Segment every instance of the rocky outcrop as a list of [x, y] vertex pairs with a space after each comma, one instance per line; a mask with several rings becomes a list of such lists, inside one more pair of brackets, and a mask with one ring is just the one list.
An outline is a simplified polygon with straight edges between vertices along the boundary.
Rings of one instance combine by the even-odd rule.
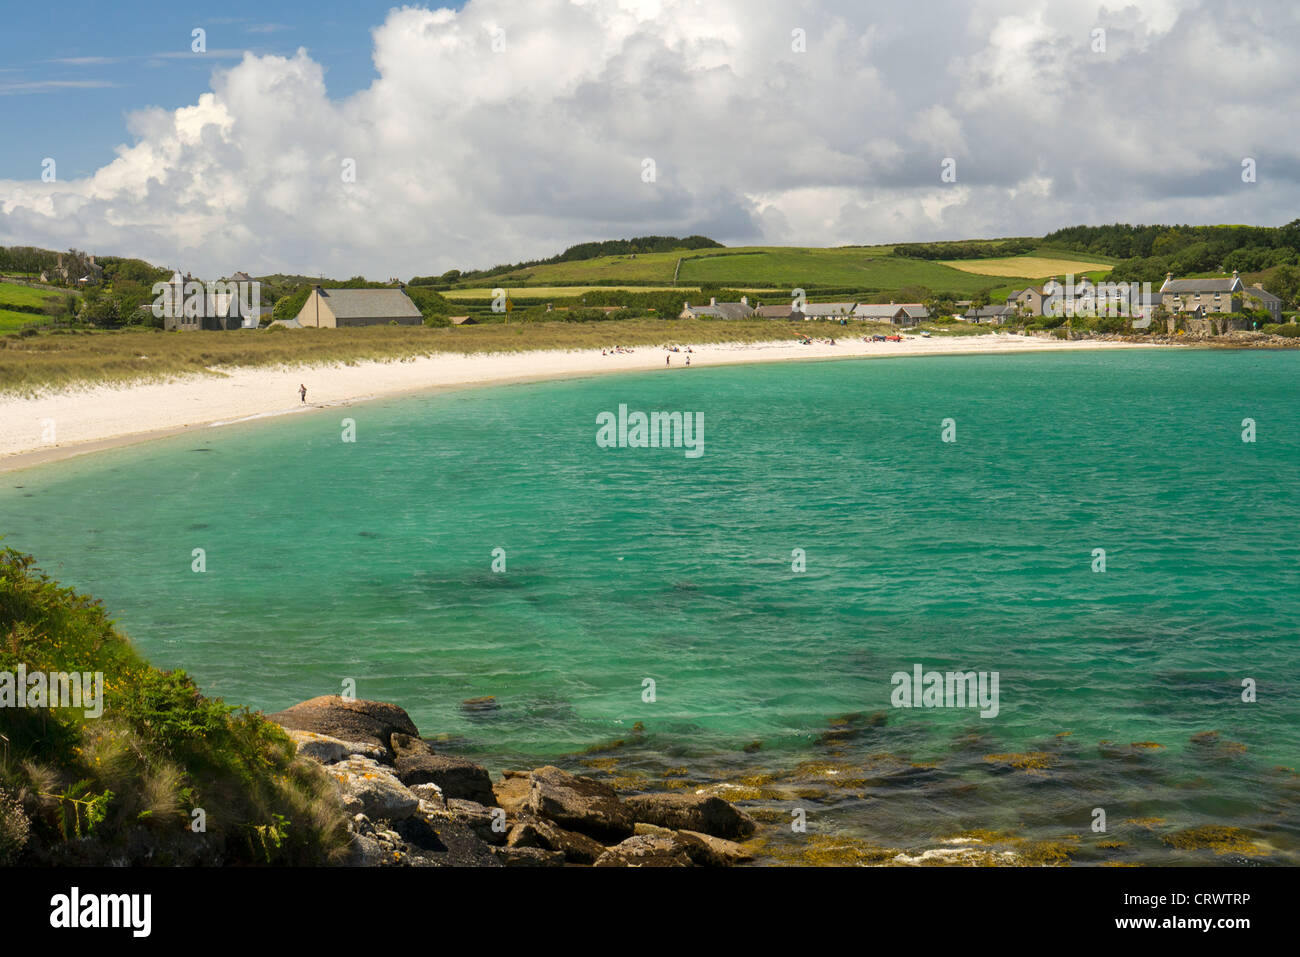
[[505, 809], [508, 815], [514, 818], [525, 810], [531, 790], [531, 772], [508, 770], [503, 772], [503, 778], [492, 786], [497, 805]]
[[326, 771], [341, 785], [344, 809], [354, 814], [359, 813], [371, 818], [393, 821], [408, 817], [419, 809], [419, 801], [392, 772], [372, 759], [357, 755], [353, 755], [341, 761], [326, 766]]
[[742, 840], [752, 835], [755, 829], [754, 820], [727, 801], [712, 795], [675, 793], [671, 794], [645, 794], [628, 797], [624, 805], [636, 821], [674, 830], [694, 831], [729, 840]]
[[436, 784], [446, 798], [464, 799], [485, 805], [496, 805], [496, 800], [490, 776], [486, 769], [466, 759], [437, 753], [432, 746], [417, 737], [401, 733], [391, 735], [390, 743], [398, 776], [405, 785]]
[[308, 731], [348, 742], [362, 742], [378, 746], [387, 752], [391, 736], [396, 733], [418, 737], [418, 730], [406, 712], [398, 706], [382, 702], [346, 699], [341, 696], [332, 695], [313, 698], [266, 717], [287, 730]]
[[286, 733], [294, 743], [297, 753], [323, 764], [331, 764], [353, 755], [361, 755], [379, 761], [386, 760], [388, 755], [386, 749], [378, 745], [365, 742], [349, 742], [316, 732], [286, 729]]
[[752, 861], [755, 857], [743, 845], [732, 841], [695, 831], [675, 831], [639, 822], [636, 826], [636, 834], [662, 837], [673, 841], [677, 847], [689, 856], [695, 865], [708, 867], [728, 867]]
[[564, 827], [606, 840], [620, 840], [633, 835], [634, 817], [612, 788], [592, 779], [573, 775], [552, 765], [533, 770], [530, 776], [530, 792], [525, 807], [535, 815], [552, 820]]
[[446, 810], [446, 800], [441, 790], [436, 784], [430, 783], [409, 786], [408, 790], [419, 799], [422, 805], [427, 804], [434, 809]]
[[349, 825], [354, 837], [344, 866], [400, 866], [407, 863], [408, 847], [401, 835], [390, 829], [374, 823], [364, 814], [357, 813]]
[[578, 864], [593, 864], [606, 850], [605, 846], [592, 838], [578, 832], [566, 830], [543, 819], [530, 816], [517, 822], [510, 831], [506, 842], [508, 847], [539, 847], [546, 850], [561, 852], [567, 862]]
[[644, 867], [673, 867], [692, 866], [692, 860], [673, 838], [654, 835], [636, 835], [605, 851], [595, 863], [597, 867], [625, 866]]
[[501, 847], [493, 849], [498, 859], [506, 867], [525, 866], [562, 866], [566, 863], [564, 854], [558, 851], [552, 851], [537, 847]]
[[626, 866], [730, 866], [752, 860], [752, 854], [734, 840], [753, 833], [753, 820], [723, 799], [705, 794], [645, 794], [624, 800], [610, 785], [548, 765], [531, 771], [506, 771], [495, 785], [485, 768], [465, 758], [439, 753], [430, 742], [421, 739], [406, 713], [393, 705], [331, 697], [313, 699], [271, 716], [285, 728], [301, 756], [315, 760], [338, 785], [341, 804], [351, 817], [352, 844], [346, 863], [355, 866], [477, 866], [542, 867], [569, 865]]
[[456, 822], [468, 828], [487, 844], [496, 845], [505, 845], [509, 829], [509, 823], [502, 809], [489, 807], [472, 801], [461, 799], [449, 799], [446, 803], [446, 811], [443, 817]]

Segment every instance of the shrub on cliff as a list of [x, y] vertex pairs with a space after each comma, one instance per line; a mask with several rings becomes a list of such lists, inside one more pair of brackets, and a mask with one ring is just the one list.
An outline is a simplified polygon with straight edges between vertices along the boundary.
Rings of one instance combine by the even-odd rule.
[[[284, 731], [259, 715], [204, 696], [183, 671], [164, 672], [150, 666], [115, 627], [98, 601], [63, 587], [40, 572], [31, 557], [7, 548], [0, 551], [0, 795], [8, 794], [16, 808], [0, 808], [4, 821], [0, 852], [24, 864], [170, 864], [327, 863], [337, 859], [349, 840], [334, 786], [314, 763], [299, 758]], [[19, 676], [73, 674], [103, 673], [101, 708], [83, 698], [80, 707], [64, 707], [16, 681]]]

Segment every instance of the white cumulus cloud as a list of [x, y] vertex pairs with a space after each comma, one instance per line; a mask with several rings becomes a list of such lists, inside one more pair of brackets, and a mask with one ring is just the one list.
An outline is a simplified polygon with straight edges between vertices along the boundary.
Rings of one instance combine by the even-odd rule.
[[[302, 48], [289, 57], [248, 55], [213, 74], [211, 90], [189, 107], [133, 113], [116, 159], [82, 180], [0, 182], [0, 241], [134, 255], [208, 276], [244, 270], [406, 277], [548, 255], [574, 242], [636, 235], [705, 233], [725, 242], [822, 245], [1037, 233], [1080, 222], [1282, 222], [1300, 205], [1299, 67], [1300, 14], [1291, 0], [1156, 0], [1110, 5], [1082, 0], [936, 0], [912, 5], [734, 0], [471, 0], [461, 11], [407, 7], [391, 10], [370, 36], [377, 79], [347, 98], [330, 98], [323, 64]], [[1244, 157], [1257, 159], [1258, 183], [1240, 182]], [[957, 161], [957, 183], [939, 182], [945, 156]], [[645, 159], [654, 160], [655, 181], [641, 179]], [[1098, 29], [1105, 29], [1105, 52], [1094, 49]]]

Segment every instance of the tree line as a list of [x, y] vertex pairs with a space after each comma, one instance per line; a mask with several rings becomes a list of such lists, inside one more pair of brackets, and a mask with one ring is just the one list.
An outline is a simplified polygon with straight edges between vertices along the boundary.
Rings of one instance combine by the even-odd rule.
[[898, 244], [893, 247], [895, 256], [928, 260], [996, 258], [1010, 256], [1022, 255], [1032, 252], [1037, 245], [1035, 241], [1024, 239], [1016, 239], [999, 242], [956, 242], [912, 243]]

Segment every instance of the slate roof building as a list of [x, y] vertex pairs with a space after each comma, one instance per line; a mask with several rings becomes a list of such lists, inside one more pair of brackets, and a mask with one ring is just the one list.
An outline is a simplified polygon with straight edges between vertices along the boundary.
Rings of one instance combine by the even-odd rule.
[[1222, 313], [1242, 311], [1242, 296], [1246, 288], [1235, 270], [1231, 278], [1173, 279], [1172, 273], [1168, 273], [1160, 291], [1167, 310], [1173, 313], [1189, 313], [1202, 306], [1206, 313]]
[[1017, 312], [1014, 306], [1002, 304], [990, 304], [982, 307], [968, 309], [963, 318], [969, 322], [1000, 324], [1015, 317]]
[[795, 309], [791, 303], [781, 305], [771, 305], [759, 306], [755, 311], [755, 316], [759, 318], [774, 319], [790, 319], [797, 320], [803, 318], [803, 313]]
[[423, 323], [423, 316], [412, 300], [399, 288], [361, 289], [326, 289], [316, 286], [295, 319], [302, 327], [331, 328], [346, 328], [388, 324], [417, 325]]
[[749, 305], [747, 296], [742, 296], [740, 302], [728, 303], [718, 303], [715, 297], [711, 297], [708, 306], [692, 306], [689, 302], [685, 302], [683, 310], [679, 317], [684, 319], [697, 318], [744, 319], [752, 317], [755, 311]]
[[812, 319], [829, 319], [848, 318], [853, 316], [857, 303], [851, 302], [835, 302], [831, 303], [806, 303], [802, 310], [804, 317]]
[[1273, 323], [1281, 323], [1282, 300], [1277, 296], [1269, 292], [1259, 283], [1255, 283], [1246, 287], [1244, 294], [1247, 299], [1253, 298], [1259, 301], [1259, 308], [1267, 309], [1271, 315]]
[[902, 303], [876, 304], [858, 303], [852, 313], [853, 318], [868, 321], [886, 322], [900, 326], [914, 326], [928, 319], [930, 314], [926, 307], [919, 303]]
[[1174, 279], [1169, 272], [1160, 290], [1166, 311], [1172, 314], [1188, 314], [1200, 306], [1207, 315], [1242, 312], [1261, 307], [1269, 312], [1272, 322], [1281, 322], [1282, 301], [1258, 283], [1247, 286], [1241, 280], [1238, 272], [1234, 271], [1231, 278]]

